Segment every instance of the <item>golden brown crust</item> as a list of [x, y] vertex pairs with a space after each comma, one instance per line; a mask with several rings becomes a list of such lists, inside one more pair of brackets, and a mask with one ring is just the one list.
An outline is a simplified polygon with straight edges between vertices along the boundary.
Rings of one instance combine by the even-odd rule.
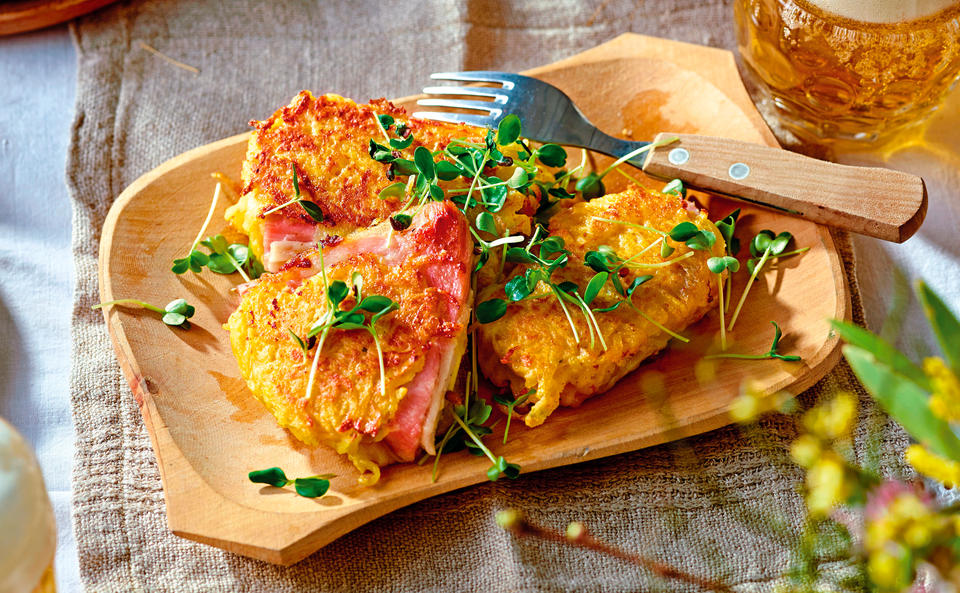
[[[509, 305], [507, 315], [495, 322], [480, 326], [480, 363], [484, 374], [499, 386], [509, 385], [516, 396], [535, 388], [534, 405], [526, 417], [527, 425], [537, 426], [559, 405], [577, 405], [589, 396], [606, 391], [645, 359], [665, 347], [670, 337], [626, 306], [595, 315], [608, 347], [604, 352], [598, 340], [591, 349], [587, 321], [576, 306], [567, 305], [581, 341], [576, 344], [567, 318], [556, 299], [548, 293], [539, 298], [532, 297]], [[596, 272], [583, 265], [585, 253], [605, 244], [624, 258], [634, 255], [660, 236], [652, 232], [596, 219], [600, 217], [647, 225], [665, 231], [686, 220], [715, 233], [718, 239], [711, 252], [698, 251], [674, 265], [658, 269], [625, 271], [620, 280], [627, 285], [640, 274], [654, 274], [654, 278], [637, 289], [632, 302], [644, 313], [673, 331], [681, 331], [704, 315], [716, 297], [716, 284], [705, 260], [724, 251], [724, 242], [704, 211], [695, 216], [687, 211], [684, 203], [676, 197], [634, 188], [619, 194], [609, 195], [562, 210], [551, 220], [550, 233], [563, 238], [570, 253], [570, 263], [554, 275], [554, 282], [573, 281], [583, 288]], [[598, 309], [612, 305], [620, 298], [608, 283], [591, 306]], [[655, 247], [633, 261], [656, 264], [663, 261]], [[503, 283], [488, 288], [479, 300], [503, 296]], [[684, 245], [669, 241], [676, 250], [670, 260], [692, 251]]]
[[[487, 130], [477, 127], [413, 119], [407, 116], [405, 110], [384, 99], [376, 99], [366, 106], [333, 94], [315, 96], [303, 90], [291, 102], [264, 121], [251, 123], [254, 127], [242, 169], [243, 195], [237, 205], [228, 210], [227, 217], [234, 227], [249, 235], [251, 247], [259, 258], [264, 254], [264, 212], [288, 202], [294, 195], [291, 165], [296, 167], [302, 197], [317, 204], [325, 215], [318, 227], [317, 240], [324, 235], [345, 236], [356, 229], [368, 227], [386, 218], [401, 208], [403, 200], [397, 197], [379, 199], [379, 192], [397, 180], [388, 178], [388, 166], [369, 157], [369, 140], [387, 143], [374, 117], [379, 114], [390, 114], [407, 125], [414, 137], [413, 145], [400, 151], [404, 158], [411, 159], [416, 148], [421, 145], [433, 151], [446, 147], [453, 138], [482, 143]], [[503, 210], [497, 216], [500, 227], [529, 233], [532, 199], [512, 191]], [[300, 206], [290, 205], [274, 214], [311, 224], [315, 223]], [[439, 183], [445, 189], [462, 188], [470, 185], [462, 179]]]

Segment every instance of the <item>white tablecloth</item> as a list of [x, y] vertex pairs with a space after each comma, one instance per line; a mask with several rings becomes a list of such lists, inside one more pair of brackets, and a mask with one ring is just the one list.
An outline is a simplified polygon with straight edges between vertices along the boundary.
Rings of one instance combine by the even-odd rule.
[[[55, 571], [61, 592], [82, 591], [70, 516], [70, 478], [74, 448], [74, 434], [69, 405], [69, 322], [72, 304], [73, 270], [70, 249], [70, 201], [64, 181], [64, 163], [72, 120], [76, 77], [75, 53], [66, 26], [0, 39], [0, 227], [0, 413], [22, 431], [38, 453], [60, 528]], [[924, 277], [956, 310], [960, 308], [960, 139], [960, 92], [956, 92], [934, 121], [928, 144], [901, 151], [887, 163], [925, 176], [930, 192], [929, 218], [919, 234], [902, 246], [861, 238], [856, 239], [860, 281], [868, 322], [875, 327], [885, 318], [894, 292], [893, 269], [899, 267], [907, 278]], [[901, 335], [901, 346], [914, 353], [936, 351], [919, 309], [914, 302], [908, 310]], [[873, 158], [852, 157], [848, 160], [877, 161]], [[869, 188], [864, 188], [864, 199], [870, 199]]]
[[56, 514], [59, 536], [55, 570], [60, 592], [82, 591], [70, 515], [72, 462], [74, 454], [74, 432], [70, 409], [69, 378], [69, 324], [72, 306], [73, 268], [71, 253], [71, 208], [65, 181], [65, 163], [73, 111], [76, 77], [76, 56], [66, 25], [45, 31], [0, 38], [0, 253], [0, 413], [24, 434], [37, 452]]

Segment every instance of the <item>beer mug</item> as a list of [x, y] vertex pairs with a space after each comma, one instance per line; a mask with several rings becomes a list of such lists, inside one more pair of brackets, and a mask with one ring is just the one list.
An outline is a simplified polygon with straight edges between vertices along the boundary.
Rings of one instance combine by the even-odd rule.
[[56, 542], [56, 529], [53, 512], [35, 456], [27, 443], [15, 429], [0, 417], [0, 593], [56, 593], [53, 565]]
[[960, 74], [960, 0], [734, 0], [734, 10], [738, 47], [745, 76], [751, 84], [760, 111], [779, 128], [778, 135], [791, 134], [802, 143], [841, 145], [881, 144], [935, 111]]

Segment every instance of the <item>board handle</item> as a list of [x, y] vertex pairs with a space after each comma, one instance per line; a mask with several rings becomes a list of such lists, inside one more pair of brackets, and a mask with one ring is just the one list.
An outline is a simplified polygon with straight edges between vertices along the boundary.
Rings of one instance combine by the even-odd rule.
[[649, 151], [642, 170], [653, 176], [668, 179], [678, 178], [691, 187], [772, 208], [828, 226], [899, 243], [913, 235], [923, 222], [927, 207], [927, 191], [921, 177], [890, 169], [842, 165], [819, 160], [784, 150], [723, 138], [684, 134], [662, 133], [656, 136], [657, 141], [676, 137], [676, 141]]

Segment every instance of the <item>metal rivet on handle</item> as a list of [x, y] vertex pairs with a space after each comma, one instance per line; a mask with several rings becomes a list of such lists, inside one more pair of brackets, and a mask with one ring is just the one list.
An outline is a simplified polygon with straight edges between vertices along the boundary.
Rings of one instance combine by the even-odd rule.
[[689, 152], [683, 148], [675, 148], [669, 152], [668, 157], [669, 163], [676, 165], [680, 165], [685, 164], [689, 160], [690, 156]]
[[750, 174], [750, 170], [749, 166], [744, 163], [735, 163], [729, 167], [728, 173], [731, 178], [735, 180], [741, 180], [745, 178]]

